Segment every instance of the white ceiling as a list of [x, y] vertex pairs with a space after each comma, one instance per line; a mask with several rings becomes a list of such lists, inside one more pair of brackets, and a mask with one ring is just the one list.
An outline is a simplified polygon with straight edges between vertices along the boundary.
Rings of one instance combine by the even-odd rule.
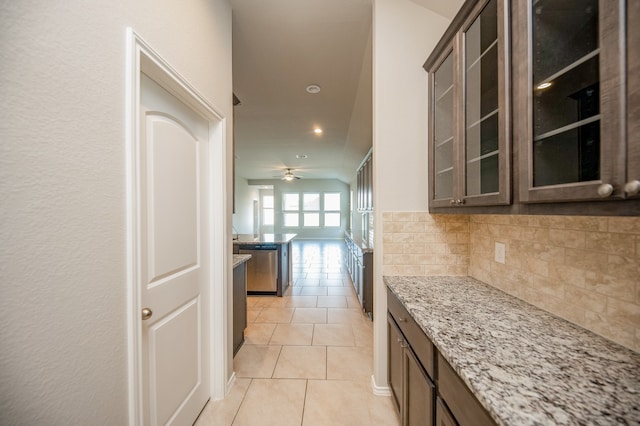
[[[234, 92], [242, 103], [235, 108], [235, 150], [237, 175], [247, 179], [272, 179], [283, 174], [285, 168], [293, 168], [295, 174], [305, 178], [337, 178], [349, 184], [359, 163], [371, 146], [371, 140], [355, 140], [347, 137], [364, 60], [370, 59], [367, 50], [372, 18], [372, 0], [231, 0], [233, 11], [233, 66]], [[442, 0], [410, 0], [440, 14], [452, 17], [459, 6], [460, 1]], [[310, 83], [322, 86], [322, 91], [314, 96], [304, 90]], [[312, 132], [316, 125], [324, 130], [320, 137]], [[308, 155], [307, 159], [296, 159], [297, 154]]]

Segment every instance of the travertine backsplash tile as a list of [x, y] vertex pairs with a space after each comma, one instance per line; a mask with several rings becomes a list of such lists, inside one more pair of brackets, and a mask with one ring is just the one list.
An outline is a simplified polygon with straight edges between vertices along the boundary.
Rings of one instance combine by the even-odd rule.
[[[383, 213], [383, 275], [470, 275], [495, 287], [635, 350], [640, 351], [640, 217], [600, 217], [504, 215], [431, 215], [425, 212]], [[496, 241], [506, 245], [506, 264], [494, 262], [494, 249]]]
[[404, 276], [419, 275], [452, 275], [463, 276], [468, 275], [469, 255], [469, 221], [468, 216], [461, 215], [439, 216], [433, 216], [423, 212], [395, 212], [393, 213], [383, 213], [383, 274]]

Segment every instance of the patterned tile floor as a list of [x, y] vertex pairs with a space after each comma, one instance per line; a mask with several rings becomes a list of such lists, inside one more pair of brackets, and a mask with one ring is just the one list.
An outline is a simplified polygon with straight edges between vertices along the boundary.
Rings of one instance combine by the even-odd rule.
[[245, 343], [233, 360], [237, 380], [225, 400], [208, 402], [195, 426], [244, 425], [399, 425], [399, 420], [390, 397], [374, 396], [370, 384], [372, 372], [372, 322], [363, 315], [349, 276], [343, 262], [345, 246], [341, 240], [294, 240], [292, 249], [293, 283], [284, 297], [248, 296], [248, 327], [245, 332]]

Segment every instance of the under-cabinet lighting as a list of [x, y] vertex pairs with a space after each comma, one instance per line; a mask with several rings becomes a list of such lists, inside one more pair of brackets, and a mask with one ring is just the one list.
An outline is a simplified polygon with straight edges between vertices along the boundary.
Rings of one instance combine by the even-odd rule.
[[544, 83], [540, 83], [536, 88], [539, 90], [543, 90], [548, 88], [552, 86], [552, 83], [550, 82], [542, 82]]

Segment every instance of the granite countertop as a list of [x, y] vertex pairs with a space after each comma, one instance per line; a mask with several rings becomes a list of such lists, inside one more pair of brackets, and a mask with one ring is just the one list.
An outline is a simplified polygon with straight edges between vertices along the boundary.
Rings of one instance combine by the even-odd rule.
[[234, 269], [241, 264], [249, 260], [252, 256], [253, 255], [247, 254], [233, 254], [233, 267]]
[[370, 247], [368, 244], [367, 245], [363, 239], [361, 234], [357, 233], [353, 233], [349, 231], [345, 231], [345, 236], [350, 239], [361, 249], [363, 253], [372, 252], [373, 252], [373, 247]]
[[640, 354], [621, 346], [470, 277], [384, 277], [384, 281], [498, 424], [507, 425], [640, 424]]
[[234, 235], [233, 244], [257, 244], [264, 243], [281, 244], [285, 244], [289, 242], [295, 238], [297, 234], [290, 233], [284, 234], [272, 234], [267, 233], [263, 234], [237, 234], [237, 240], [235, 233]]

